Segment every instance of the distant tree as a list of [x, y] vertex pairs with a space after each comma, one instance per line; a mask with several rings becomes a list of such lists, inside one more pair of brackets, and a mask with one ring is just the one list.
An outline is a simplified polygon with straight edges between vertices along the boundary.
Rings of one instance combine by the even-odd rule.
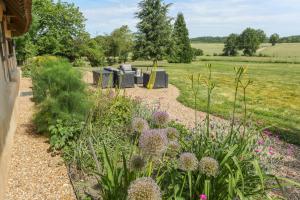
[[194, 58], [198, 56], [203, 56], [204, 54], [203, 50], [201, 49], [196, 48], [192, 48]]
[[271, 46], [275, 46], [276, 44], [276, 42], [277, 44], [280, 38], [280, 36], [276, 33], [275, 33], [271, 35], [270, 38], [269, 42], [273, 45]]
[[266, 37], [265, 33], [261, 30], [257, 30], [250, 28], [246, 28], [242, 33], [239, 38], [239, 49], [242, 50], [243, 50], [244, 55], [251, 56], [253, 56], [256, 52], [262, 42], [264, 42]]
[[189, 36], [189, 32], [187, 28], [183, 13], [179, 13], [175, 22], [171, 38], [173, 47], [172, 47], [169, 58], [169, 62], [174, 63], [191, 63], [191, 62], [193, 58], [193, 52], [190, 41]]
[[227, 38], [225, 42], [225, 46], [223, 50], [223, 54], [226, 56], [236, 56], [238, 54], [239, 44], [239, 35], [235, 34], [230, 34]]
[[132, 49], [133, 41], [133, 37], [129, 28], [127, 25], [126, 25], [114, 30], [111, 34], [109, 40], [109, 44], [108, 49], [109, 47], [109, 52], [110, 56], [117, 57], [119, 58], [119, 62], [126, 62], [128, 59], [129, 54]]
[[142, 0], [139, 4], [139, 10], [136, 14], [136, 16], [139, 20], [137, 27], [136, 39], [134, 49], [134, 58], [136, 59], [141, 58], [153, 61], [153, 66], [157, 66], [158, 60], [162, 60], [165, 56], [170, 45], [171, 25], [171, 20], [168, 15], [169, 8], [171, 4], [166, 4], [161, 0]]

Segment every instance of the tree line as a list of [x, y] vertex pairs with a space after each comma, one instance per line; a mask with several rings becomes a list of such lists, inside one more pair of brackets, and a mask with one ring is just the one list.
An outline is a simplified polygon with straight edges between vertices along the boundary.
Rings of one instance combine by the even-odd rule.
[[87, 60], [93, 66], [126, 62], [130, 59], [141, 59], [152, 60], [154, 64], [159, 60], [165, 59], [173, 63], [190, 63], [194, 57], [204, 54], [201, 50], [193, 49], [190, 42], [189, 34], [183, 14], [179, 13], [174, 23], [173, 18], [169, 16], [169, 9], [172, 4], [165, 4], [163, 0], [143, 0], [138, 4], [139, 9], [135, 16], [139, 20], [136, 33], [132, 33], [128, 26], [125, 25], [112, 31], [110, 34], [100, 35], [93, 37], [85, 30], [85, 24], [86, 20], [83, 15], [75, 4], [60, 1], [56, 2], [49, 0], [33, 0], [33, 19], [31, 27], [28, 33], [23, 36], [16, 39], [17, 51], [17, 59], [21, 63], [32, 57], [46, 54], [59, 56], [68, 58], [70, 61], [75, 62], [83, 58]]
[[[234, 56], [238, 55], [238, 51], [243, 51], [244, 56], [253, 56], [259, 48], [261, 44], [268, 41], [267, 39], [268, 39], [264, 31], [260, 29], [246, 28], [240, 35], [236, 34], [233, 33], [228, 36], [225, 42], [225, 46], [223, 50], [223, 55], [226, 56]], [[276, 33], [275, 33], [270, 36], [269, 41], [273, 46], [277, 44], [280, 40], [280, 36]]]

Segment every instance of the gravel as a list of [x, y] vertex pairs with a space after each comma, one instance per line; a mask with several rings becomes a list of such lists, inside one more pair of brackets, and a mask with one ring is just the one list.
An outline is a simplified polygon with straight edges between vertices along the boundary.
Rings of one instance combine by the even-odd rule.
[[[8, 189], [5, 200], [71, 200], [75, 199], [74, 192], [69, 180], [66, 167], [60, 156], [52, 157], [48, 151], [49, 147], [49, 142], [47, 137], [35, 133], [31, 120], [33, 115], [35, 106], [31, 99], [32, 96], [24, 95], [18, 97], [17, 102], [18, 109], [17, 126], [17, 130], [14, 138], [14, 142], [12, 148], [12, 157], [9, 162]], [[32, 84], [30, 79], [21, 78], [20, 93], [30, 94]]]

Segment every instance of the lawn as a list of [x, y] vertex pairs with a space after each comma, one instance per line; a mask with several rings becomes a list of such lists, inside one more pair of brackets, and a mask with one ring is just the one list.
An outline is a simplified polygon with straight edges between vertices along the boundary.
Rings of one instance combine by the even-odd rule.
[[[300, 144], [300, 64], [280, 63], [254, 63], [250, 62], [228, 61], [222, 61], [198, 61], [191, 64], [169, 64], [161, 61], [160, 66], [166, 69], [170, 75], [170, 82], [178, 87], [181, 91], [181, 95], [178, 100], [189, 107], [193, 107], [193, 96], [190, 87], [190, 82], [187, 76], [193, 73], [199, 73], [203, 76], [207, 76], [207, 68], [204, 66], [208, 63], [212, 64], [213, 68], [213, 78], [217, 85], [214, 91], [212, 100], [213, 104], [212, 109], [213, 114], [219, 116], [229, 119], [234, 97], [234, 67], [239, 66], [248, 66], [248, 77], [253, 81], [253, 85], [249, 86], [247, 98], [249, 106], [249, 110], [253, 119], [264, 127], [270, 127], [276, 130], [289, 141]], [[197, 109], [202, 111], [206, 111], [206, 90], [202, 85], [200, 95], [200, 102]], [[135, 62], [134, 66], [141, 66], [150, 65], [150, 63], [142, 62]], [[239, 112], [242, 112], [240, 104], [239, 106]]]

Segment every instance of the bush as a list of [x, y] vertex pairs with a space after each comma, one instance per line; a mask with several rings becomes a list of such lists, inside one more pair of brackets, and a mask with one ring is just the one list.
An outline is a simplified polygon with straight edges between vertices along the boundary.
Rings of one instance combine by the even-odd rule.
[[87, 94], [85, 89], [85, 85], [81, 79], [81, 74], [73, 68], [71, 64], [64, 60], [60, 59], [55, 60], [49, 59], [51, 60], [43, 61], [40, 67], [35, 67], [32, 79], [33, 81], [33, 94], [35, 102], [38, 103], [38, 111], [35, 116], [34, 121], [37, 127], [38, 132], [44, 133], [48, 133], [50, 126], [56, 125], [56, 120], [59, 119], [64, 121], [73, 119], [80, 120], [84, 120], [86, 114], [89, 106], [88, 103]]
[[204, 53], [202, 49], [192, 48], [194, 57], [201, 56], [205, 55], [204, 54]]
[[26, 59], [25, 65], [20, 69], [22, 69], [22, 73], [23, 77], [32, 77], [32, 76], [34, 73], [34, 71], [43, 66], [45, 62], [54, 61], [58, 61], [56, 60], [63, 59], [58, 57], [53, 56], [49, 56], [47, 55], [45, 56], [38, 56], [31, 58], [27, 60]]
[[89, 61], [86, 57], [80, 57], [82, 58], [78, 58], [73, 62], [73, 66], [76, 67], [82, 67], [87, 68], [92, 67], [90, 62]]

